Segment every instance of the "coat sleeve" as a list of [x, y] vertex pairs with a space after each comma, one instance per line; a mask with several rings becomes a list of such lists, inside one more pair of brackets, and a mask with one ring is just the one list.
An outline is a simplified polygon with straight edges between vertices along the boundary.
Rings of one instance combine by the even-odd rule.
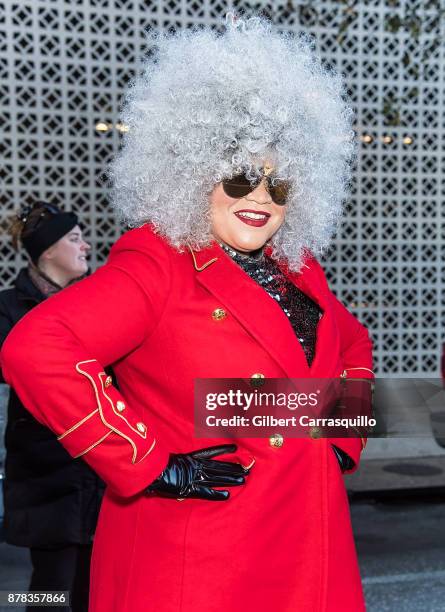
[[[353, 385], [347, 386], [347, 381], [356, 378], [369, 380], [369, 386], [365, 385], [363, 392], [366, 396], [362, 398], [368, 408], [372, 397], [372, 382], [374, 378], [372, 355], [372, 344], [367, 329], [347, 309], [336, 297], [332, 295], [340, 336], [341, 351], [344, 367], [342, 375], [346, 383], [345, 393], [353, 394], [354, 390]], [[361, 454], [367, 443], [365, 432], [356, 430], [357, 437], [330, 439], [331, 443], [335, 445], [345, 452], [352, 458], [355, 465], [345, 473], [353, 473], [358, 467]], [[357, 401], [349, 396], [348, 401]]]
[[[340, 336], [340, 348], [344, 368], [342, 376], [345, 380], [352, 379], [369, 379], [369, 398], [372, 394], [371, 383], [374, 379], [372, 352], [372, 342], [366, 328], [330, 291], [323, 271], [318, 262], [314, 259], [311, 265], [315, 265], [319, 273], [323, 278], [330, 295], [331, 302]], [[367, 439], [363, 432], [357, 431], [357, 437], [341, 438], [330, 438], [330, 442], [348, 454], [355, 463], [351, 469], [346, 470], [346, 473], [353, 473], [358, 467], [361, 454], [366, 445]]]
[[136, 408], [128, 405], [103, 368], [124, 357], [139, 347], [152, 331], [161, 317], [169, 290], [170, 266], [168, 247], [151, 233], [140, 228], [126, 233], [113, 247], [107, 264], [87, 278], [51, 297], [36, 307], [15, 325], [4, 344], [0, 355], [4, 378], [14, 388], [22, 402], [38, 421], [50, 428], [73, 457], [82, 457], [117, 494], [128, 497], [139, 492], [160, 474], [168, 462], [168, 454], [147, 421], [142, 419]]
[[[11, 330], [13, 326], [4, 304], [2, 300], [0, 300], [0, 348], [2, 347], [5, 340], [7, 336]], [[0, 367], [0, 383], [5, 383], [2, 370]]]

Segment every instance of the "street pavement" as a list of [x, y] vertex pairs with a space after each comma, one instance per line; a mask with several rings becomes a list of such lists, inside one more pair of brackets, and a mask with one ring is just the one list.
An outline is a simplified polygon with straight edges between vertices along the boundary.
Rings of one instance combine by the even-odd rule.
[[368, 612], [445, 612], [445, 495], [443, 491], [434, 495], [425, 495], [421, 498], [396, 494], [387, 495], [371, 501], [352, 502], [351, 512]]
[[[361, 499], [353, 497], [351, 501], [351, 514], [361, 569], [368, 612], [445, 612], [445, 493], [422, 493], [422, 497], [398, 493]], [[29, 578], [30, 568], [26, 549], [15, 548], [2, 543], [0, 547], [0, 589], [25, 589]], [[0, 612], [23, 609], [0, 606]]]

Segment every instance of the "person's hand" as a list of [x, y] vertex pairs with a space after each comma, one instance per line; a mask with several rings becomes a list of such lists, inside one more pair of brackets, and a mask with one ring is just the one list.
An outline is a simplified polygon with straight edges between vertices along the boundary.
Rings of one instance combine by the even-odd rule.
[[230, 495], [228, 490], [216, 490], [212, 487], [227, 487], [243, 485], [249, 471], [240, 464], [234, 462], [214, 460], [216, 456], [235, 452], [237, 449], [236, 445], [219, 445], [221, 446], [210, 447], [183, 454], [172, 454], [166, 468], [162, 473], [148, 488], [145, 492], [160, 496], [180, 499], [191, 498], [196, 498], [213, 501], [223, 501], [228, 499]]

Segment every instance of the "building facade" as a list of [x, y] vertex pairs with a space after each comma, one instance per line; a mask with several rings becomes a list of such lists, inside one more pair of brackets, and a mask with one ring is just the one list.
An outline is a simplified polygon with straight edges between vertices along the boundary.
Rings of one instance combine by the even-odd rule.
[[[444, 41], [444, 20], [437, 20], [433, 2], [425, 2], [421, 12], [421, 30], [418, 36], [396, 25], [409, 14], [411, 1], [366, 0], [353, 3], [329, 1], [238, 2], [217, 0], [14, 0], [0, 2], [0, 142], [1, 224], [1, 286], [8, 287], [24, 260], [12, 250], [5, 230], [9, 216], [24, 203], [39, 199], [51, 201], [77, 212], [93, 245], [92, 268], [103, 262], [111, 245], [123, 230], [115, 224], [107, 200], [107, 164], [118, 148], [124, 126], [119, 123], [119, 104], [123, 89], [140, 67], [142, 58], [149, 51], [144, 34], [145, 29], [171, 29], [200, 26], [220, 28], [227, 11], [264, 9], [283, 30], [307, 31], [324, 60], [344, 73], [356, 114], [356, 129], [359, 143], [351, 197], [346, 206], [345, 223], [324, 263], [338, 297], [368, 326], [374, 339], [377, 373], [387, 376], [437, 375], [445, 315], [445, 217], [442, 212], [444, 195], [444, 45], [440, 45], [421, 63], [419, 49], [428, 49], [440, 35]], [[401, 106], [399, 126], [388, 108], [388, 99]]]

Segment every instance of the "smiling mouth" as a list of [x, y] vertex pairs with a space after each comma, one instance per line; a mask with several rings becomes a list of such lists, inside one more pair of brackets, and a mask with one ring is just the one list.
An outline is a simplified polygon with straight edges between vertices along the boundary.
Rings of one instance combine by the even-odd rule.
[[244, 223], [251, 226], [257, 227], [261, 227], [265, 225], [268, 221], [271, 215], [267, 212], [251, 210], [241, 210], [234, 213], [237, 218]]

